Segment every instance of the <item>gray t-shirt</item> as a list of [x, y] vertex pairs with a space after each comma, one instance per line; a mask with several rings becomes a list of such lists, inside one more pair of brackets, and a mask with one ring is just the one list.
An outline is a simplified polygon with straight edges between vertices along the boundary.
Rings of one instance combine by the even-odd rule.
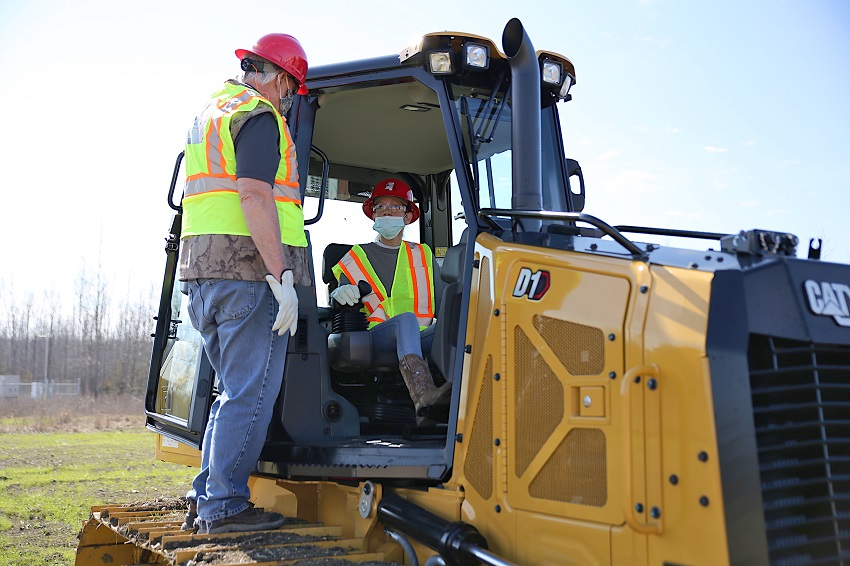
[[[380, 280], [390, 295], [398, 258], [399, 248], [387, 248], [375, 242], [365, 243], [360, 245]], [[435, 293], [435, 316], [438, 311], [445, 287], [445, 283], [441, 277], [440, 267], [436, 260], [432, 259], [432, 269]], [[340, 277], [340, 285], [351, 284], [343, 272]]]

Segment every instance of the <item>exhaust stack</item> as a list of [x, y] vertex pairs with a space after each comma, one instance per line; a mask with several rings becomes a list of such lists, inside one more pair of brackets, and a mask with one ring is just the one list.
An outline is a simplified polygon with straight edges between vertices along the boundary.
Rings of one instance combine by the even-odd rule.
[[[507, 23], [502, 36], [503, 51], [507, 56], [511, 71], [512, 145], [512, 208], [519, 210], [538, 211], [543, 209], [542, 182], [542, 164], [540, 106], [541, 95], [540, 82], [540, 69], [534, 48], [519, 19], [513, 18]], [[527, 221], [523, 222], [527, 232], [532, 227], [528, 224], [534, 223], [539, 231], [539, 221]]]

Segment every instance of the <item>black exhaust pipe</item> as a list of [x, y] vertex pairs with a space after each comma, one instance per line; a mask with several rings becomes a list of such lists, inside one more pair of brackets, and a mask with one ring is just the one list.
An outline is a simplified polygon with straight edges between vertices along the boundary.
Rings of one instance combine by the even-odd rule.
[[384, 524], [400, 532], [437, 551], [449, 566], [476, 566], [481, 563], [496, 566], [513, 566], [512, 564], [487, 551], [487, 541], [474, 526], [460, 521], [449, 522], [395, 494], [385, 493], [377, 508], [377, 516]]
[[[502, 36], [503, 49], [508, 58], [511, 71], [512, 145], [512, 208], [527, 211], [538, 211], [543, 209], [542, 181], [542, 164], [540, 106], [541, 97], [540, 80], [540, 69], [534, 48], [519, 19], [513, 18], [507, 23]], [[530, 227], [526, 219], [524, 226], [527, 232]]]

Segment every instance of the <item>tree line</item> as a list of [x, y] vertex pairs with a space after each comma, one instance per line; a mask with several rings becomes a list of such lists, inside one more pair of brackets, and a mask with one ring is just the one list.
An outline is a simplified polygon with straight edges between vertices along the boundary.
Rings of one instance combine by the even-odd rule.
[[111, 296], [103, 273], [99, 268], [93, 276], [84, 271], [76, 278], [73, 307], [63, 309], [62, 301], [56, 291], [47, 291], [42, 300], [36, 301], [31, 294], [22, 299], [18, 298], [0, 281], [0, 305], [2, 316], [0, 323], [0, 375], [18, 375], [22, 383], [43, 381], [46, 369], [49, 382], [79, 382], [82, 395], [120, 394], [143, 395], [146, 385], [158, 298], [152, 288], [132, 298]]

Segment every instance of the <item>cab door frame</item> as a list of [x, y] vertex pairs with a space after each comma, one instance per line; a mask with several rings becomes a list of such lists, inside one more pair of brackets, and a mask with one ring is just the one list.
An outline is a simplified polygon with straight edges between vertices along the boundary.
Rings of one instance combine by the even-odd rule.
[[145, 399], [146, 428], [152, 431], [200, 449], [211, 404], [215, 374], [201, 346], [192, 387], [188, 415], [184, 418], [159, 412], [157, 408], [160, 392], [161, 367], [178, 338], [178, 326], [190, 322], [180, 320], [173, 310], [175, 293], [182, 293], [176, 285], [176, 278], [182, 221], [182, 206], [173, 202], [176, 185], [184, 154], [181, 150], [177, 157], [168, 194], [168, 204], [175, 212], [166, 242], [166, 264], [162, 285], [153, 343]]

